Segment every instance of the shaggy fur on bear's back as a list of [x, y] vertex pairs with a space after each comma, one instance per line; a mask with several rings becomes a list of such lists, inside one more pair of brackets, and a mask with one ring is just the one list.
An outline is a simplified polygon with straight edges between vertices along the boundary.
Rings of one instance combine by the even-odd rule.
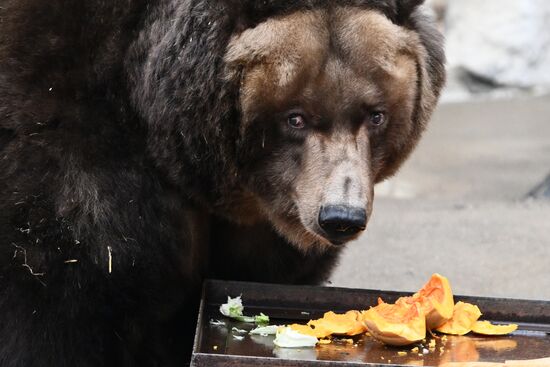
[[[417, 1], [351, 0], [256, 1], [252, 0], [179, 0], [143, 1], [0, 0], [0, 366], [161, 366], [181, 364], [191, 337], [200, 282], [206, 276], [289, 283], [315, 283], [326, 279], [340, 249], [304, 253], [289, 244], [267, 225], [244, 229], [231, 222], [231, 204], [244, 198], [238, 189], [240, 176], [234, 160], [239, 128], [238, 85], [225, 77], [224, 55], [231, 36], [270, 18], [302, 9], [312, 9], [337, 4], [377, 9], [393, 21], [417, 31], [428, 53], [428, 70], [436, 96], [444, 80], [440, 39], [419, 13], [409, 17]], [[273, 244], [254, 251], [254, 243]], [[231, 245], [234, 236], [244, 250]]]

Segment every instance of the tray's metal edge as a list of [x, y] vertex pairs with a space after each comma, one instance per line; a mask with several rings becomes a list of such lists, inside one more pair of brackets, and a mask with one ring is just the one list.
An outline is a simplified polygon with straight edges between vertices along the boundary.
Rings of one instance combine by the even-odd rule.
[[283, 359], [272, 357], [266, 357], [236, 356], [221, 355], [204, 353], [194, 353], [194, 359], [197, 364], [192, 364], [192, 366], [201, 367], [206, 366], [211, 367], [224, 366], [222, 367], [239, 366], [245, 367], [274, 366], [280, 366], [284, 367], [289, 366], [298, 366], [303, 367], [324, 366], [353, 367], [363, 366], [361, 367], [407, 367], [406, 365], [369, 363], [357, 362], [341, 362], [329, 361], [307, 360], [299, 360]]
[[[307, 285], [281, 284], [252, 282], [236, 281], [232, 281], [213, 279], [206, 279], [204, 284], [210, 286], [220, 286], [228, 285], [232, 287], [236, 286], [257, 287], [267, 288], [270, 287], [286, 287], [298, 290], [303, 289], [313, 289], [331, 292], [345, 291], [360, 292], [377, 292], [399, 296], [400, 295], [411, 295], [415, 292], [401, 291], [394, 291], [379, 289], [372, 289], [340, 287]], [[483, 301], [509, 301], [533, 303], [550, 304], [550, 300], [534, 299], [526, 299], [502, 297], [492, 297], [469, 295], [455, 295], [456, 298], [465, 300], [472, 299]]]
[[518, 302], [530, 304], [535, 305], [535, 304], [546, 305], [550, 305], [550, 300], [534, 299], [508, 298], [506, 297], [489, 297], [485, 296], [465, 295], [458, 294], [453, 297], [459, 300], [466, 301], [470, 300], [480, 302]]
[[196, 353], [199, 349], [200, 340], [202, 336], [201, 329], [203, 319], [204, 311], [206, 300], [205, 296], [207, 291], [207, 283], [206, 280], [203, 284], [201, 295], [201, 299], [199, 307], [194, 339], [192, 353], [192, 357], [190, 365], [191, 367], [195, 366], [195, 357]]
[[297, 290], [308, 290], [315, 289], [316, 291], [335, 292], [342, 291], [342, 290], [362, 293], [366, 291], [371, 292], [383, 292], [388, 294], [403, 295], [411, 295], [415, 292], [397, 291], [387, 291], [379, 289], [350, 288], [342, 287], [336, 287], [321, 285], [306, 285], [284, 284], [252, 282], [238, 281], [232, 281], [213, 279], [206, 279], [204, 284], [210, 287], [229, 287], [231, 288], [238, 287], [255, 288], [253, 287], [268, 288], [280, 288], [278, 287], [291, 288]]
[[[225, 290], [229, 293], [223, 295], [223, 297], [230, 296], [234, 293], [233, 296], [246, 293], [260, 289], [265, 290], [269, 289], [275, 293], [281, 290], [292, 290], [296, 293], [309, 294], [321, 292], [323, 295], [332, 296], [336, 295], [343, 291], [362, 297], [367, 294], [377, 297], [381, 292], [387, 296], [396, 299], [402, 296], [409, 296], [413, 294], [412, 292], [407, 292], [389, 291], [369, 289], [333, 287], [308, 285], [278, 284], [250, 282], [208, 279], [205, 280], [206, 290], [206, 295], [210, 296], [209, 303], [216, 304], [222, 300], [216, 301], [215, 297], [219, 290]], [[296, 302], [301, 302], [303, 299], [295, 299]], [[255, 306], [248, 303], [250, 308]], [[338, 311], [337, 308], [332, 310]], [[217, 295], [221, 297], [222, 294]]]

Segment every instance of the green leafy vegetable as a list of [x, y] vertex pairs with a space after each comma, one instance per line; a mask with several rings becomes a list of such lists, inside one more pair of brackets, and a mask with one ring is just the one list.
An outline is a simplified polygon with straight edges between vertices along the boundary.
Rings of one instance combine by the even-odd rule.
[[234, 319], [238, 321], [249, 323], [255, 323], [259, 325], [265, 325], [269, 324], [269, 317], [262, 313], [260, 315], [252, 316], [243, 316], [244, 305], [243, 307], [242, 302], [241, 296], [234, 298], [228, 297], [228, 301], [220, 306], [220, 312], [225, 316]]
[[261, 315], [256, 315], [255, 318], [255, 323], [260, 326], [266, 326], [268, 325], [270, 321], [269, 316], [266, 315], [262, 313], [259, 314]]

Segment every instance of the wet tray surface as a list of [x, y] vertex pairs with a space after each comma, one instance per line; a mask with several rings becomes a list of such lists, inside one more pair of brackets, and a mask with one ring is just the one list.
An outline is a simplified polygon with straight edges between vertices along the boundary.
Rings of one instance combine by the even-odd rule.
[[[471, 335], [458, 337], [450, 336], [436, 338], [436, 347], [417, 345], [419, 351], [413, 350], [414, 346], [397, 348], [386, 346], [367, 336], [354, 337], [353, 341], [343, 340], [312, 348], [294, 349], [276, 348], [273, 343], [274, 336], [256, 336], [235, 332], [231, 328], [250, 330], [255, 327], [250, 324], [235, 322], [223, 317], [219, 312], [219, 306], [227, 301], [227, 296], [242, 296], [246, 316], [262, 312], [270, 316], [272, 324], [306, 323], [310, 319], [320, 318], [327, 311], [343, 312], [353, 309], [366, 309], [377, 304], [378, 297], [382, 297], [386, 302], [393, 302], [399, 297], [411, 294], [386, 291], [260, 284], [209, 280], [205, 281], [191, 365], [196, 367], [237, 366], [351, 366], [365, 365], [372, 366], [437, 366], [446, 362], [501, 362], [512, 359], [536, 359], [550, 356], [550, 302], [454, 296], [456, 301], [460, 300], [478, 305], [483, 313], [482, 319], [507, 323], [511, 322], [519, 324], [519, 329], [510, 336], [490, 337]], [[222, 320], [226, 325], [212, 325], [210, 320]], [[245, 336], [241, 341], [235, 336]]]

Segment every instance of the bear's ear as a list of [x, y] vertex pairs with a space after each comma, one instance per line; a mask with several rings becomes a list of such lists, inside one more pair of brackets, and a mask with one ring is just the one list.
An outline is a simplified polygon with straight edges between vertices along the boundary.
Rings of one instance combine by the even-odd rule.
[[411, 15], [419, 6], [423, 4], [425, 0], [397, 0], [397, 20], [399, 24], [405, 23]]

